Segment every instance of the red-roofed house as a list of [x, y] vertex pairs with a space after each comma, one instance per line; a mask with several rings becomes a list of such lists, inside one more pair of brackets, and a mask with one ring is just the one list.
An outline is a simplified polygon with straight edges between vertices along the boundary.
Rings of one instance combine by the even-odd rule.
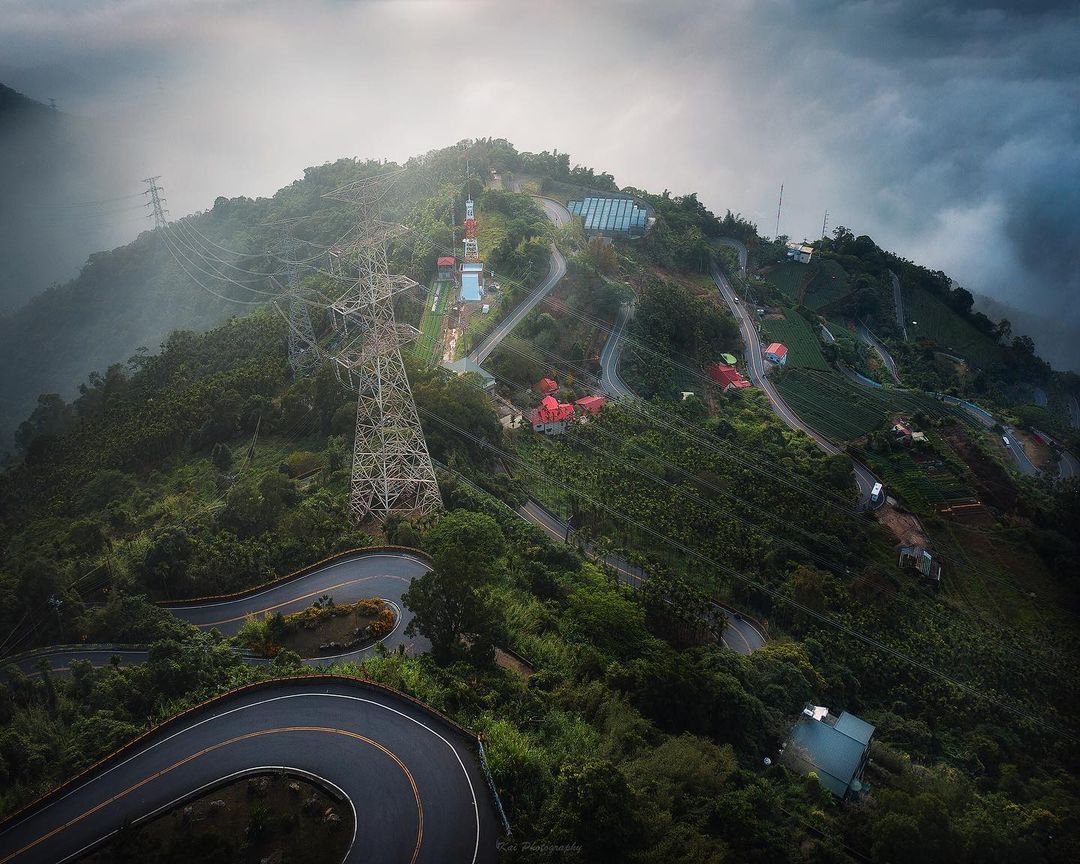
[[595, 395], [590, 395], [576, 400], [575, 404], [585, 412], [594, 416], [598, 415], [601, 408], [607, 401], [603, 396]]
[[765, 349], [764, 353], [765, 359], [779, 365], [784, 365], [787, 359], [788, 349], [783, 344], [774, 342], [768, 345]]
[[548, 395], [541, 400], [540, 406], [530, 413], [530, 421], [534, 431], [549, 435], [560, 434], [566, 431], [569, 422], [573, 420], [575, 413], [574, 406], [569, 403], [561, 403], [554, 396]]
[[544, 377], [538, 383], [537, 388], [540, 393], [546, 396], [557, 392], [558, 388], [558, 384], [554, 380]]
[[752, 386], [750, 381], [744, 378], [733, 365], [714, 363], [707, 368], [708, 373], [725, 393], [730, 389], [744, 389]]
[[440, 256], [437, 260], [437, 279], [441, 281], [451, 281], [454, 279], [456, 267], [456, 259], [452, 256]]

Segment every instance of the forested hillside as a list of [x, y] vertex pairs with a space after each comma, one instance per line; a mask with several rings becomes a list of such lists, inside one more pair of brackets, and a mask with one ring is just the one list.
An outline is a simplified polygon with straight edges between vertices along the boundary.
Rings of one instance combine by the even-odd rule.
[[[641, 240], [589, 241], [575, 224], [546, 234], [533, 203], [514, 193], [486, 190], [478, 200], [495, 218], [497, 266], [536, 269], [552, 237], [569, 260], [566, 279], [492, 355], [496, 401], [475, 380], [405, 359], [446, 510], [427, 516], [355, 524], [347, 507], [356, 400], [326, 361], [307, 377], [294, 377], [287, 360], [285, 321], [249, 289], [276, 291], [280, 258], [270, 253], [285, 217], [298, 238], [326, 247], [348, 232], [351, 215], [320, 194], [388, 166], [345, 160], [317, 168], [270, 200], [222, 199], [190, 223], [254, 277], [213, 287], [254, 305], [241, 307], [204, 293], [151, 232], [123, 249], [95, 256], [77, 280], [44, 296], [4, 325], [3, 362], [18, 361], [10, 386], [37, 404], [18, 429], [18, 454], [0, 474], [0, 657], [51, 644], [148, 645], [144, 663], [3, 668], [0, 678], [0, 818], [156, 722], [208, 697], [262, 678], [311, 671], [281, 640], [288, 624], [276, 606], [249, 617], [234, 637], [184, 624], [158, 601], [226, 594], [261, 585], [338, 552], [390, 543], [423, 549], [434, 562], [400, 597], [430, 652], [373, 650], [361, 663], [322, 657], [335, 670], [395, 687], [483, 734], [492, 774], [515, 834], [502, 855], [509, 862], [613, 862], [962, 862], [1063, 863], [1080, 857], [1078, 745], [1076, 513], [1080, 484], [989, 472], [969, 479], [999, 492], [980, 522], [926, 510], [922, 526], [945, 551], [946, 576], [940, 588], [897, 564], [894, 528], [858, 506], [848, 454], [827, 455], [813, 439], [784, 425], [760, 387], [722, 391], [704, 370], [725, 352], [741, 354], [743, 334], [707, 272], [720, 236], [747, 241], [754, 264], [777, 263], [784, 251], [736, 215], [718, 219], [693, 196], [648, 195], [656, 232]], [[415, 229], [392, 247], [393, 269], [425, 281], [451, 241], [447, 189], [462, 190], [464, 163], [545, 182], [613, 187], [611, 176], [569, 166], [564, 154], [519, 154], [498, 140], [452, 147], [409, 162], [387, 212]], [[821, 252], [850, 278], [850, 293], [831, 264], [825, 313], [859, 318], [887, 331], [888, 269], [944, 306], [964, 301], [943, 278], [840, 232]], [[807, 703], [855, 713], [877, 728], [858, 799], [836, 801], [785, 741]], [[637, 308], [626, 332], [622, 371], [640, 397], [609, 404], [557, 437], [540, 436], [512, 419], [535, 400], [538, 375], [555, 375], [561, 396], [590, 392], [612, 321], [631, 296]], [[855, 348], [817, 344], [815, 312], [763, 278], [738, 285], [762, 301], [785, 295], [784, 313], [760, 324], [804, 341], [786, 374], [853, 355]], [[35, 392], [33, 381], [79, 363], [99, 368], [68, 398]], [[752, 622], [763, 642], [739, 654], [728, 642], [730, 622]], [[897, 349], [915, 389], [932, 345]], [[932, 439], [951, 433], [953, 419], [915, 404]], [[104, 348], [156, 326], [161, 349]], [[559, 519], [545, 531], [523, 518], [524, 504]], [[243, 837], [217, 838], [219, 860], [234, 860]], [[338, 283], [330, 273], [309, 274], [309, 285], [330, 295]], [[889, 434], [889, 411], [878, 415], [867, 448]], [[402, 318], [418, 318], [419, 300], [401, 297]], [[984, 388], [1008, 385], [1010, 372], [999, 367]], [[994, 340], [1004, 359], [1025, 351]], [[825, 417], [846, 407], [820, 398]]]
[[[325, 250], [349, 232], [352, 217], [344, 205], [319, 197], [330, 190], [395, 166], [374, 162], [343, 160], [306, 170], [303, 177], [270, 198], [219, 198], [210, 211], [192, 216], [183, 233], [208, 254], [222, 256], [222, 247], [239, 254], [228, 258], [244, 270], [216, 265], [190, 252], [178, 262], [154, 232], [146, 232], [130, 245], [92, 255], [75, 280], [44, 292], [17, 311], [0, 318], [0, 366], [6, 371], [0, 386], [0, 451], [11, 447], [13, 431], [30, 412], [39, 393], [56, 393], [69, 400], [88, 374], [125, 361], [143, 347], [154, 351], [174, 328], [204, 330], [232, 315], [245, 313], [281, 290], [280, 238], [282, 222], [291, 222], [293, 234], [302, 241], [300, 256], [325, 269]], [[450, 188], [459, 193], [464, 188], [466, 161], [480, 178], [519, 155], [504, 142], [481, 141], [448, 148], [409, 160], [387, 203], [387, 217], [408, 222], [413, 231], [395, 250], [397, 271], [424, 280], [433, 270], [435, 257], [452, 245], [447, 206]], [[219, 284], [222, 273], [233, 281]]]

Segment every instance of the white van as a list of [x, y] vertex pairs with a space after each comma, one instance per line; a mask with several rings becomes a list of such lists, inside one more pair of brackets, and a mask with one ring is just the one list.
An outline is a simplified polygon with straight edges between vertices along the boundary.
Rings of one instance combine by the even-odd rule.
[[1008, 437], [1003, 435], [1002, 437], [1003, 443], [1005, 447], [1010, 447], [1010, 442]]

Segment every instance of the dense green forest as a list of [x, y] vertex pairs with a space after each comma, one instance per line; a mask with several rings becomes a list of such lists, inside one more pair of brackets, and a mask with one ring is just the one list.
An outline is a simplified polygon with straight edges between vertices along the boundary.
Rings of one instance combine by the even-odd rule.
[[[285, 650], [265, 668], [243, 663], [230, 640], [183, 625], [153, 601], [234, 591], [266, 581], [335, 552], [385, 542], [422, 547], [436, 564], [403, 598], [433, 650], [419, 658], [385, 652], [342, 669], [407, 692], [485, 735], [492, 770], [518, 841], [508, 861], [550, 861], [531, 841], [568, 848], [561, 860], [585, 862], [1066, 862], [1080, 857], [1075, 520], [1080, 484], [1005, 480], [1012, 496], [995, 523], [967, 526], [928, 520], [928, 529], [955, 544], [956, 588], [937, 593], [896, 565], [894, 536], [856, 508], [848, 457], [828, 455], [781, 424], [758, 391], [719, 393], [701, 369], [741, 345], [738, 329], [705, 277], [716, 236], [741, 236], [759, 261], [780, 252], [737, 216], [715, 217], [691, 196], [645, 196], [657, 215], [657, 232], [640, 242], [592, 243], [570, 232], [557, 237], [571, 261], [566, 282], [492, 358], [502, 391], [522, 402], [540, 374], [555, 374], [570, 391], [590, 380], [604, 329], [632, 291], [637, 300], [623, 370], [646, 399], [606, 407], [598, 417], [553, 440], [500, 425], [491, 400], [467, 377], [406, 362], [447, 510], [437, 516], [355, 526], [346, 505], [355, 401], [328, 366], [295, 380], [287, 364], [285, 322], [265, 307], [221, 322], [231, 311], [201, 293], [184, 295], [202, 318], [163, 337], [160, 350], [82, 360], [101, 369], [67, 397], [43, 395], [19, 415], [18, 456], [0, 475], [0, 625], [6, 653], [65, 641], [150, 644], [149, 662], [136, 666], [73, 664], [70, 675], [5, 673], [0, 694], [0, 817], [163, 717], [243, 682], [301, 671], [299, 657]], [[497, 140], [442, 150], [407, 164], [394, 212], [418, 228], [393, 247], [393, 267], [425, 282], [449, 236], [445, 187], [460, 188], [467, 153], [471, 165], [610, 190], [612, 177], [570, 164], [565, 154], [520, 154]], [[347, 216], [317, 196], [385, 166], [345, 161], [316, 169], [271, 200], [222, 200], [197, 223], [206, 235], [251, 252], [250, 269], [272, 271], [264, 222], [279, 215], [306, 215], [295, 233], [327, 244], [346, 232]], [[840, 805], [808, 774], [777, 758], [793, 721], [807, 702], [856, 713], [877, 727], [863, 800]], [[114, 301], [143, 292], [180, 295], [181, 278], [151, 234], [92, 262], [79, 280], [43, 299], [40, 311], [67, 309], [64, 340], [105, 328]], [[521, 197], [484, 192], [478, 201], [508, 223], [504, 260], [536, 269], [546, 240]], [[770, 641], [746, 657], [724, 647], [708, 608], [714, 598], [766, 623]], [[528, 496], [574, 521], [576, 545], [557, 542], [514, 512]], [[890, 294], [866, 244], [857, 250], [825, 249], [874, 296]], [[621, 554], [654, 576], [642, 591], [622, 585], [589, 550]], [[496, 646], [527, 657], [533, 672], [524, 676], [493, 662]], [[110, 300], [76, 320], [95, 283]], [[416, 317], [416, 299], [404, 298], [399, 313]], [[316, 285], [331, 292], [333, 279], [317, 273]]]

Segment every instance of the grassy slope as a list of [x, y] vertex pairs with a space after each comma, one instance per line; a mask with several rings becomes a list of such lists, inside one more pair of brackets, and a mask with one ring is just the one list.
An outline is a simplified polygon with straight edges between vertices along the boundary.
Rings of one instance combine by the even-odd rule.
[[783, 343], [789, 350], [787, 366], [823, 370], [829, 370], [829, 366], [821, 352], [819, 338], [806, 320], [792, 309], [784, 308], [785, 320], [767, 320], [763, 322], [763, 328], [771, 340]]
[[999, 346], [935, 297], [923, 290], [915, 289], [906, 291], [905, 298], [909, 337], [913, 339], [922, 338], [932, 340], [945, 349], [952, 350], [982, 367], [997, 365], [1002, 362], [1002, 352]]

